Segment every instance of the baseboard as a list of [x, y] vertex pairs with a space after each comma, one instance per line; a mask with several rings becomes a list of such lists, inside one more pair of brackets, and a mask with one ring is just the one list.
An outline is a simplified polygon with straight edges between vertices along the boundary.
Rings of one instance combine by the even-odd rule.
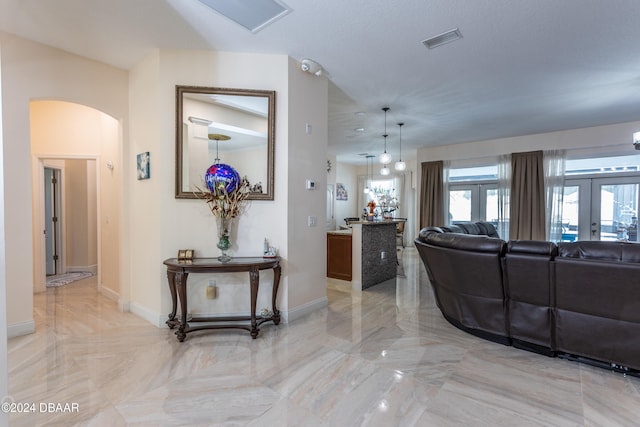
[[131, 306], [130, 302], [119, 298], [117, 302], [118, 304], [118, 308], [120, 312], [131, 312]]
[[26, 335], [31, 334], [35, 332], [35, 320], [30, 320], [13, 324], [7, 326], [7, 338], [11, 338]]
[[119, 294], [112, 290], [103, 286], [99, 287], [99, 292], [110, 300], [118, 302], [120, 297]]
[[160, 328], [166, 327], [165, 323], [167, 319], [166, 314], [164, 315], [152, 311], [135, 303], [129, 303], [129, 311], [134, 314], [142, 318], [152, 324]]
[[72, 272], [90, 272], [94, 275], [97, 275], [97, 264], [93, 264], [95, 265], [81, 266], [68, 266], [66, 267], [66, 271], [67, 273]]
[[323, 297], [294, 308], [285, 312], [282, 312], [281, 316], [284, 323], [288, 323], [295, 320], [300, 318], [317, 310], [327, 307], [328, 303], [327, 297]]

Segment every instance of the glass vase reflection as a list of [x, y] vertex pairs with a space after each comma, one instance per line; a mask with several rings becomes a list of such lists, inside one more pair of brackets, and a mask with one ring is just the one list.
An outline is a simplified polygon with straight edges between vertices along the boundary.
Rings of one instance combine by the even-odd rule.
[[222, 216], [217, 218], [218, 224], [218, 240], [217, 247], [221, 250], [221, 254], [218, 258], [219, 261], [223, 262], [227, 262], [232, 258], [228, 255], [228, 251], [231, 246], [230, 235], [233, 218]]

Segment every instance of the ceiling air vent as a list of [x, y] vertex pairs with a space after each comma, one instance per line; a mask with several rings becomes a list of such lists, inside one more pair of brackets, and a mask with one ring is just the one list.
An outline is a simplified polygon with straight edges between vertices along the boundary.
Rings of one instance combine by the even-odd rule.
[[254, 33], [256, 33], [277, 20], [289, 13], [291, 9], [279, 0], [198, 0], [202, 3], [226, 17], [234, 21]]
[[461, 33], [458, 28], [451, 30], [436, 36], [423, 40], [422, 42], [427, 48], [432, 49], [462, 38]]

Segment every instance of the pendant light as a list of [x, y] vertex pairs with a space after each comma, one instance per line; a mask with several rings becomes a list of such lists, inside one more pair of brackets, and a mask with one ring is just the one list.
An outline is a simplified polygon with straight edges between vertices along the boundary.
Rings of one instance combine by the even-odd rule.
[[399, 155], [399, 159], [400, 160], [395, 163], [395, 170], [402, 171], [406, 170], [406, 164], [402, 159], [402, 130], [401, 130], [404, 123], [398, 123], [399, 129], [400, 129], [399, 134], [399, 149], [400, 147]]
[[208, 134], [208, 138], [211, 140], [215, 140], [216, 144], [216, 157], [214, 160], [214, 164], [220, 164], [219, 151], [219, 146], [218, 148], [219, 141], [227, 141], [231, 139], [229, 136], [220, 134]]
[[[382, 108], [385, 114], [384, 125], [385, 123], [385, 130], [383, 135], [384, 139], [384, 153], [382, 153], [379, 157], [379, 161], [384, 165], [383, 169], [389, 169], [385, 166], [390, 163], [392, 159], [391, 155], [387, 153], [386, 143], [388, 135], [387, 132], [387, 111], [391, 108], [387, 107]], [[381, 172], [384, 176], [386, 174], [381, 171]]]
[[[364, 194], [368, 194], [373, 190], [369, 187], [371, 186], [372, 178], [373, 161], [372, 158], [376, 156], [371, 155], [367, 155], [366, 158], [367, 166], [365, 187], [364, 188]], [[371, 160], [371, 176], [370, 173], [369, 165], [370, 163], [370, 158]]]
[[[389, 169], [387, 164], [383, 164], [383, 166], [380, 170], [380, 174], [384, 176], [386, 176], [390, 174], [390, 169]], [[385, 148], [386, 146], [386, 139], [388, 135], [385, 134], [384, 136], [385, 140]], [[390, 160], [390, 155], [387, 154], [386, 151], [385, 152], [383, 155], [386, 154], [389, 156], [389, 162]]]

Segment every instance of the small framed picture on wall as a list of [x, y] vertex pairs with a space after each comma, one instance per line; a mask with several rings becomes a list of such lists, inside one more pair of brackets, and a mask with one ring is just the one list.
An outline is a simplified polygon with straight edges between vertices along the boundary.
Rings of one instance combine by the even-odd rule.
[[336, 200], [348, 200], [348, 194], [344, 184], [340, 183], [336, 183]]
[[150, 152], [144, 152], [137, 154], [137, 179], [140, 180], [150, 179]]

